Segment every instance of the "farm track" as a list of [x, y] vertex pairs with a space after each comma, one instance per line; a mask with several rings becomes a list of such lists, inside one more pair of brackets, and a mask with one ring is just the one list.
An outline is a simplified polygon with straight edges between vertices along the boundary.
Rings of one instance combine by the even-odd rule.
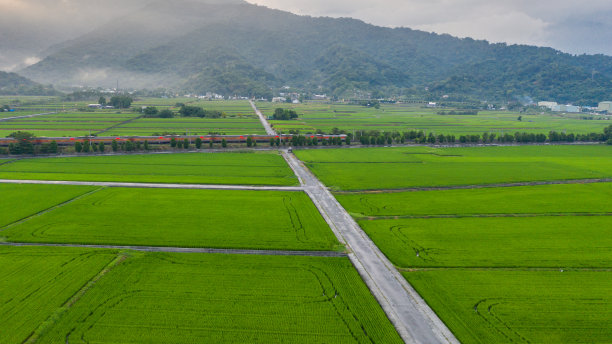
[[332, 229], [340, 242], [346, 245], [350, 252], [349, 257], [356, 268], [382, 307], [402, 338], [407, 343], [431, 344], [452, 343], [459, 343], [452, 333], [392, 264], [358, 225], [328, 190], [294, 155], [283, 151], [283, 155], [304, 187], [306, 191]]
[[41, 116], [57, 114], [60, 112], [48, 112], [50, 113], [45, 113], [29, 115], [19, 116], [5, 118], [1, 118], [0, 121], [0, 122], [4, 122], [19, 119], [32, 118]]
[[99, 135], [109, 131], [123, 125], [128, 124], [138, 119], [140, 119], [144, 117], [144, 115], [142, 115], [137, 117], [129, 119], [120, 123], [118, 123], [101, 131], [95, 133], [95, 135]]
[[357, 217], [358, 220], [387, 220], [410, 219], [435, 219], [458, 218], [520, 218], [543, 217], [595, 217], [602, 216], [600, 217], [612, 216], [612, 213], [533, 213], [523, 214], [514, 213], [510, 214], [459, 214], [423, 215], [380, 216], [365, 216]]
[[110, 182], [69, 181], [57, 181], [35, 180], [14, 180], [0, 179], [0, 184], [28, 184], [51, 185], [95, 186], [104, 187], [133, 188], [147, 188], [170, 189], [183, 189], [206, 190], [234, 190], [257, 191], [286, 191], [295, 192], [304, 191], [304, 187], [264, 186], [225, 185], [186, 184], [174, 184], [152, 183], [132, 183]]
[[257, 107], [253, 101], [249, 101], [253, 109], [259, 118], [268, 135], [270, 135], [274, 136], [278, 135], [276, 132], [269, 123], [265, 117]]
[[63, 244], [27, 243], [0, 242], [0, 246], [25, 247], [41, 247], [82, 248], [101, 249], [126, 250], [148, 252], [183, 253], [196, 253], [215, 254], [238, 255], [256, 255], [279, 256], [294, 256], [317, 257], [347, 257], [347, 253], [331, 251], [294, 251], [272, 250], [227, 249], [195, 248], [173, 247], [139, 246], [95, 245]]
[[588, 179], [566, 180], [544, 181], [526, 182], [506, 183], [475, 185], [452, 186], [438, 187], [419, 187], [415, 188], [393, 189], [363, 190], [338, 191], [334, 191], [335, 194], [368, 194], [391, 193], [413, 192], [426, 191], [464, 190], [479, 189], [530, 186], [559, 185], [582, 184], [610, 183], [612, 182], [612, 178], [606, 178], [602, 179]]

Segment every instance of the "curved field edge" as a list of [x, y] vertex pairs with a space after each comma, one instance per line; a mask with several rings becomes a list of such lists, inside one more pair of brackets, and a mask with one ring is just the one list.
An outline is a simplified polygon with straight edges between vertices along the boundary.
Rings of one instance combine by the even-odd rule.
[[154, 253], [156, 254], [135, 254], [104, 277], [40, 339], [39, 343], [74, 342], [85, 341], [103, 343], [112, 343], [118, 341], [144, 341], [149, 343], [190, 342], [242, 343], [255, 341], [304, 343], [315, 342], [344, 343], [401, 343], [401, 339], [347, 258], [278, 257], [207, 255], [195, 254], [187, 255]]

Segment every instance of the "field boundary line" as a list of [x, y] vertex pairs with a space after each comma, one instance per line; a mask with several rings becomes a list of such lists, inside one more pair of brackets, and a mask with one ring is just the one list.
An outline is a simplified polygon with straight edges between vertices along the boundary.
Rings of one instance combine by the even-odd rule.
[[61, 181], [39, 180], [20, 180], [0, 179], [0, 184], [25, 184], [58, 185], [85, 186], [113, 187], [122, 188], [148, 188], [171, 189], [186, 189], [209, 190], [229, 190], [260, 191], [276, 191], [299, 192], [304, 191], [304, 187], [278, 186], [258, 186], [236, 185], [193, 184], [138, 183], [116, 182], [100, 182], [78, 181]]
[[568, 272], [612, 272], [612, 267], [595, 267], [591, 268], [566, 266], [567, 267], [488, 267], [484, 266], [482, 267], [469, 266], [465, 267], [420, 267], [410, 268], [396, 267], [401, 272], [421, 272], [450, 270], [454, 271], [521, 271], [528, 272], [532, 271], [537, 272], [541, 271], [550, 272], [561, 272], [559, 273]]
[[357, 220], [366, 221], [389, 220], [412, 219], [449, 219], [472, 218], [524, 218], [547, 217], [603, 217], [612, 216], [612, 212], [605, 212], [601, 213], [516, 213], [494, 214], [449, 214], [427, 215], [405, 215], [373, 216], [360, 216], [354, 218]]
[[344, 191], [332, 191], [336, 194], [340, 195], [347, 194], [367, 194], [390, 193], [415, 192], [424, 191], [436, 191], [459, 190], [481, 189], [490, 188], [500, 188], [513, 187], [534, 186], [559, 185], [587, 184], [606, 183], [612, 183], [612, 178], [597, 178], [595, 179], [574, 179], [564, 180], [542, 181], [508, 183], [473, 185], [443, 186], [437, 187], [419, 187], [395, 189], [346, 190]]
[[48, 113], [44, 113], [28, 115], [11, 117], [6, 118], [2, 118], [1, 117], [0, 122], [10, 121], [13, 120], [29, 118], [33, 118], [35, 117], [49, 115], [55, 114], [59, 114], [59, 112], [50, 112]]
[[294, 172], [304, 183], [305, 190], [340, 242], [346, 245], [350, 252], [349, 257], [354, 266], [405, 343], [424, 344], [460, 343], [453, 334], [395, 267], [384, 255], [350, 215], [345, 210], [326, 187], [293, 155], [283, 150], [283, 155]]
[[62, 207], [98, 192], [106, 188], [100, 187], [96, 189], [77, 196], [48, 208], [18, 220], [0, 228], [0, 233], [10, 228], [20, 224], [28, 221], [33, 218], [38, 217]]
[[[103, 277], [129, 257], [121, 252], [115, 258], [100, 271], [88, 281], [78, 290], [59, 308], [54, 312], [44, 321], [38, 327], [30, 336], [23, 341], [24, 344], [29, 344], [36, 343], [40, 337], [42, 335], [52, 326], [77, 302]], [[66, 339], [66, 343], [68, 343], [68, 339]]]
[[216, 254], [239, 255], [255, 255], [278, 256], [292, 256], [315, 257], [348, 257], [348, 253], [332, 251], [302, 251], [280, 250], [265, 250], [243, 249], [225, 249], [203, 248], [172, 247], [142, 246], [105, 245], [69, 244], [34, 243], [0, 242], [0, 246], [23, 247], [46, 247], [69, 248], [111, 249], [114, 250], [125, 250], [145, 252], [182, 253], [195, 253]]

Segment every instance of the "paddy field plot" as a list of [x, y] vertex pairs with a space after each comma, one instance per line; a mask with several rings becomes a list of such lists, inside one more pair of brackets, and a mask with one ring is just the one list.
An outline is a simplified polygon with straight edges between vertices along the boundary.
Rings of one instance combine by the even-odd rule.
[[104, 135], [117, 136], [144, 136], [161, 135], [167, 133], [177, 134], [202, 135], [214, 134], [223, 135], [246, 135], [265, 134], [265, 130], [257, 118], [252, 117], [238, 118], [221, 118], [217, 119], [205, 118], [188, 118], [176, 117], [174, 118], [143, 118], [113, 128], [107, 131]]
[[395, 265], [408, 268], [415, 267], [500, 267], [504, 268], [523, 267], [601, 267], [612, 268], [612, 216], [541, 216], [537, 217], [445, 218], [359, 221], [360, 226]]
[[569, 180], [597, 178], [607, 178], [612, 176], [612, 146], [595, 145], [593, 146], [524, 146], [502, 147], [438, 148], [413, 147], [389, 148], [317, 150], [297, 150], [296, 154], [327, 186], [337, 190], [364, 190], [471, 185], [557, 180]]
[[280, 257], [274, 256], [238, 256], [187, 254], [134, 254], [107, 274], [44, 333], [38, 343], [79, 342], [103, 343], [132, 342], [165, 343], [253, 343], [402, 343], [401, 339], [347, 258]]
[[395, 217], [404, 218], [428, 216], [467, 216], [482, 215], [489, 216], [501, 214], [545, 215], [554, 214], [565, 215], [576, 214], [612, 214], [612, 205], [609, 201], [612, 197], [612, 183], [593, 183], [591, 184], [542, 185], [513, 187], [418, 191], [386, 193], [340, 193], [335, 196], [347, 210], [357, 217], [384, 217], [391, 218]]
[[151, 246], [286, 250], [336, 250], [342, 249], [330, 228], [306, 194], [301, 192], [233, 191], [118, 188], [106, 188], [46, 213], [0, 231], [0, 236], [11, 242], [93, 244]]
[[570, 270], [524, 271], [450, 270], [441, 270], [404, 272], [404, 276], [424, 298], [460, 341], [465, 344], [480, 343], [608, 343], [612, 337], [612, 274], [611, 270], [591, 271]]
[[37, 185], [28, 185], [0, 184], [0, 228], [12, 223], [36, 214], [95, 190], [93, 187], [73, 186]]
[[141, 114], [129, 112], [125, 113], [103, 112], [88, 112], [86, 113], [61, 113], [30, 118], [18, 119], [0, 122], [0, 137], [5, 137], [16, 131], [23, 131], [30, 132], [39, 137], [68, 137], [87, 136], [90, 134], [96, 134], [121, 123], [137, 118]]
[[[319, 130], [329, 133], [334, 127], [349, 132], [369, 131], [373, 130], [384, 131], [423, 131], [430, 133], [449, 135], [470, 135], [487, 133], [506, 134], [512, 134], [516, 132], [541, 133], [547, 134], [553, 130], [560, 132], [564, 131], [577, 134], [600, 132], [612, 122], [608, 120], [598, 120], [602, 116], [593, 116], [593, 120], [585, 120], [583, 114], [546, 113], [542, 114], [523, 114], [507, 111], [479, 111], [477, 116], [451, 115], [438, 115], [439, 111], [451, 111], [447, 110], [422, 108], [413, 105], [393, 104], [382, 104], [380, 109], [368, 108], [359, 105], [337, 104], [331, 104], [320, 102], [309, 102], [297, 105], [276, 103], [257, 103], [258, 108], [267, 116], [272, 116], [275, 109], [279, 107], [293, 109], [301, 115], [299, 119], [291, 121], [272, 121], [275, 130], [286, 132], [290, 130], [299, 130], [303, 133], [313, 133]], [[517, 119], [521, 115], [521, 122]]]
[[68, 249], [17, 247], [0, 246], [0, 314], [2, 321], [0, 328], [0, 343], [23, 343], [40, 328], [43, 323], [57, 316], [67, 301], [116, 257], [116, 253], [110, 250], [100, 251], [66, 248]]
[[158, 154], [117, 156], [104, 156], [57, 158], [26, 159], [8, 164], [0, 165], [0, 178], [5, 179], [62, 180], [79, 181], [168, 183], [195, 184], [288, 185], [297, 185], [298, 181], [294, 174], [280, 155], [274, 152], [266, 152], [256, 153], [249, 152], [245, 153]]

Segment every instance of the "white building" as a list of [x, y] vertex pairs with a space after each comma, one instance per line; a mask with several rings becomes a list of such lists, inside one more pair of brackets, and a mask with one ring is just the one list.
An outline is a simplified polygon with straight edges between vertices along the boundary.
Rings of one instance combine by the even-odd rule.
[[569, 105], [557, 105], [552, 108], [553, 113], [554, 112], [560, 112], [573, 113], [577, 113], [581, 112], [581, 108], [577, 106]]
[[609, 113], [612, 113], [612, 101], [603, 101], [605, 102], [600, 102], [598, 107], [598, 111], [605, 111]]
[[540, 101], [542, 102], [538, 102], [538, 106], [541, 107], [545, 107], [551, 110], [556, 106], [558, 106], [558, 103], [556, 102], [544, 101]]

